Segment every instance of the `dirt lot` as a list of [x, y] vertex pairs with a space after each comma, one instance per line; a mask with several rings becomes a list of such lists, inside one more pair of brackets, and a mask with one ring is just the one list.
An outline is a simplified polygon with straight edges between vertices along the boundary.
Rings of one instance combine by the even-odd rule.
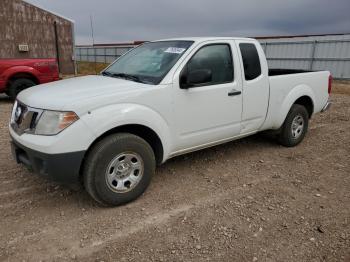
[[76, 192], [44, 180], [30, 173], [24, 168], [15, 164], [10, 154], [7, 124], [12, 104], [3, 96], [0, 100], [0, 261], [203, 261], [350, 261], [350, 83], [337, 83], [333, 97], [334, 105], [327, 113], [317, 115], [312, 119], [308, 135], [302, 144], [294, 148], [283, 148], [269, 138], [259, 135], [173, 159], [159, 168], [148, 191], [138, 200], [128, 205], [116, 208], [101, 208], [92, 201], [84, 191]]

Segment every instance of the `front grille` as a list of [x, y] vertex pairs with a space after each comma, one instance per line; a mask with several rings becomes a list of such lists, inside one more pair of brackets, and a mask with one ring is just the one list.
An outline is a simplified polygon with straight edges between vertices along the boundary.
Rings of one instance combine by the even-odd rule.
[[32, 108], [18, 101], [16, 101], [13, 108], [11, 119], [11, 126], [14, 131], [19, 135], [21, 135], [26, 132], [27, 133], [33, 133], [36, 125], [43, 111], [39, 109]]

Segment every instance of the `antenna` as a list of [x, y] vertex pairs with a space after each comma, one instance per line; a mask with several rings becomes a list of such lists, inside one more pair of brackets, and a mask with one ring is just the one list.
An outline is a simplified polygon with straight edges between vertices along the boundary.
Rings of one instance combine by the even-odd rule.
[[92, 43], [92, 47], [94, 51], [94, 68], [95, 74], [97, 74], [96, 59], [95, 41], [94, 36], [93, 18], [92, 14], [90, 14], [90, 19], [91, 31]]

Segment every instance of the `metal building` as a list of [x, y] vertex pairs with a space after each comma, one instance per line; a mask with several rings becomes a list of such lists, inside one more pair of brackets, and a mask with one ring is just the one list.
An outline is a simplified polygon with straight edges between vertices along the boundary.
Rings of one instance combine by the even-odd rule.
[[334, 78], [341, 79], [350, 79], [350, 34], [335, 34], [333, 35], [325, 35], [303, 36], [286, 37], [260, 38], [258, 39], [262, 45], [266, 55], [268, 62], [270, 68], [276, 68], [299, 69], [315, 71], [322, 70], [330, 70]]
[[0, 59], [29, 58], [57, 58], [59, 64], [60, 72], [64, 74], [71, 74], [75, 73], [75, 69], [74, 54], [75, 50], [74, 37], [74, 21], [52, 12], [21, 0], [0, 0]]

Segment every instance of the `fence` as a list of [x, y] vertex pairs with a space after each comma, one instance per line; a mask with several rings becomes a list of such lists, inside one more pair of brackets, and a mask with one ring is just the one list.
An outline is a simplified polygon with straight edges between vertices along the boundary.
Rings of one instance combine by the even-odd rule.
[[[350, 79], [350, 34], [347, 35], [331, 36], [323, 36], [296, 38], [270, 39], [263, 39], [259, 40], [265, 52], [268, 62], [270, 68], [300, 69], [313, 71], [324, 70], [330, 70], [334, 78], [341, 79]], [[127, 51], [135, 47], [135, 45], [126, 45], [122, 46], [100, 46], [96, 47], [86, 46], [76, 48], [76, 61], [82, 61], [104, 63], [110, 63]]]
[[135, 47], [135, 45], [124, 45], [122, 46], [104, 46], [94, 47], [90, 46], [76, 47], [76, 61], [90, 62], [105, 63], [111, 63], [123, 54], [131, 49]]

